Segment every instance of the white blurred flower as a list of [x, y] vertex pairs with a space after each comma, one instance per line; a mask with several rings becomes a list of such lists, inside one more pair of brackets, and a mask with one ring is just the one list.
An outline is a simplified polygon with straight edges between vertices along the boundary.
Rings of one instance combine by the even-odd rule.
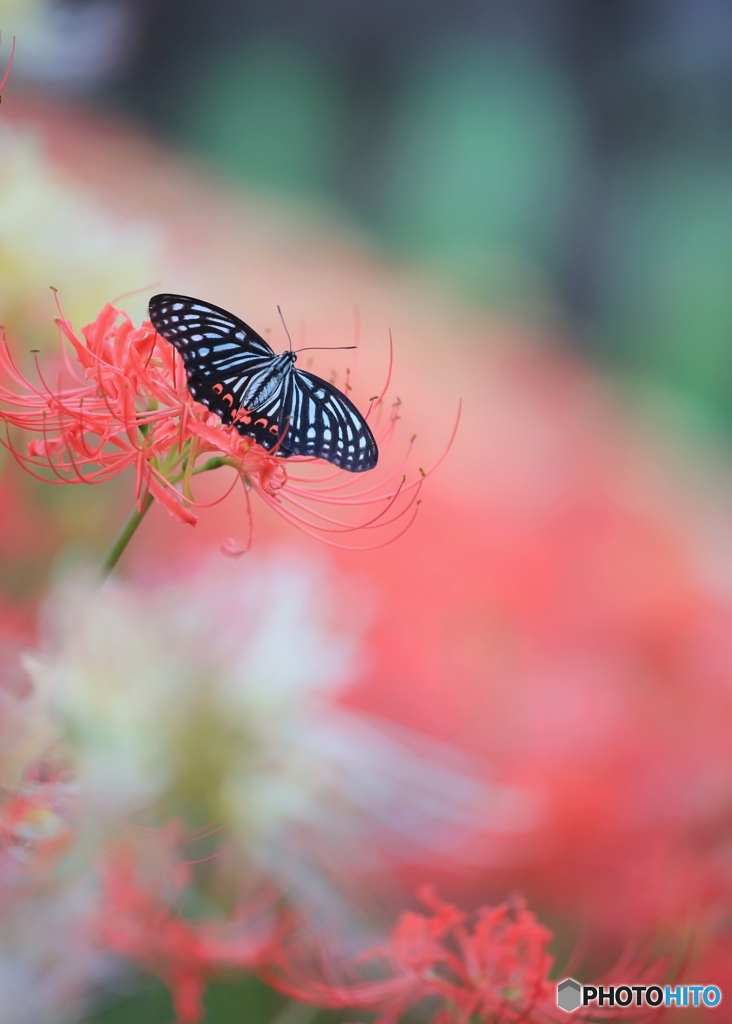
[[99, 910], [99, 888], [90, 872], [74, 873], [23, 888], [0, 887], [0, 1019], [3, 1024], [61, 1024], [78, 1021], [91, 991], [111, 969], [108, 959], [94, 948], [88, 923]]
[[[125, 291], [148, 286], [157, 278], [162, 258], [162, 235], [148, 224], [117, 220], [80, 185], [64, 179], [46, 157], [41, 140], [30, 130], [20, 130], [0, 116], [0, 151], [3, 173], [0, 195], [0, 322], [9, 327], [20, 321], [42, 327], [43, 336], [48, 338], [48, 325], [55, 311], [49, 286], [58, 287], [65, 314], [76, 322], [85, 323], [93, 319], [104, 304]], [[141, 310], [147, 298], [138, 300]]]
[[53, 720], [46, 695], [30, 685], [21, 668], [19, 650], [8, 638], [0, 638], [0, 792], [16, 790], [21, 784], [29, 769], [46, 753], [58, 737], [58, 729]]
[[49, 0], [0, 0], [0, 27], [7, 36], [16, 36], [19, 42], [14, 74], [21, 79], [71, 90], [81, 90], [106, 79], [124, 65], [133, 51], [135, 32], [132, 7], [115, 0], [89, 0], [85, 3], [67, 3]]
[[0, 1016], [1, 1024], [60, 1024], [77, 1021], [87, 996], [110, 967], [109, 961], [94, 949], [89, 923], [99, 911], [100, 889], [82, 854], [74, 816], [75, 788], [54, 766], [59, 733], [44, 690], [30, 684], [20, 668], [18, 650], [9, 639], [3, 639], [0, 648]]
[[11, 26], [17, 25], [19, 19], [30, 17], [36, 17], [40, 11], [44, 6], [44, 0], [0, 0], [0, 25], [5, 32], [12, 34]]
[[[49, 604], [49, 638], [43, 655], [27, 661], [35, 684], [52, 694], [58, 717], [67, 731], [80, 789], [99, 821], [154, 808], [162, 818], [185, 812], [195, 824], [215, 818], [232, 828], [242, 849], [285, 883], [295, 882], [312, 894], [340, 873], [376, 867], [382, 857], [446, 852], [471, 830], [514, 831], [528, 826], [527, 809], [516, 794], [479, 783], [459, 767], [450, 766], [439, 746], [412, 738], [337, 706], [336, 696], [354, 678], [359, 650], [359, 595], [339, 593], [323, 569], [291, 560], [221, 561], [189, 581], [147, 589], [109, 580], [102, 590], [78, 582], [60, 587]], [[348, 607], [350, 626], [336, 625]]]

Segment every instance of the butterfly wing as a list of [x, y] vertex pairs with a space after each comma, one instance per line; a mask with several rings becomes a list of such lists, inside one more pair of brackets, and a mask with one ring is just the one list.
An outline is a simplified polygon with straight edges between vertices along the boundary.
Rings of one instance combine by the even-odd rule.
[[213, 382], [237, 375], [246, 375], [263, 367], [274, 358], [274, 351], [257, 332], [232, 314], [212, 304], [181, 295], [159, 294], [151, 299], [149, 305], [150, 319], [157, 332], [167, 339], [181, 354], [188, 374]]
[[283, 408], [284, 418], [281, 430], [287, 427], [283, 445], [293, 454], [316, 457], [330, 462], [340, 468], [353, 472], [361, 472], [374, 468], [378, 459], [378, 449], [372, 433], [364, 417], [349, 399], [335, 387], [322, 379], [305, 371], [294, 369], [289, 380]]
[[277, 443], [277, 435], [270, 425], [278, 423], [277, 391], [266, 404], [273, 405], [274, 416], [263, 410], [258, 410], [256, 415], [249, 415], [240, 410], [242, 394], [252, 376], [268, 369], [274, 357], [274, 351], [259, 334], [238, 318], [220, 307], [194, 298], [175, 294], [158, 294], [149, 301], [149, 317], [156, 331], [169, 341], [182, 356], [187, 376], [187, 384], [192, 396], [221, 418], [224, 424], [234, 424], [242, 435], [253, 437], [254, 441], [269, 450]]

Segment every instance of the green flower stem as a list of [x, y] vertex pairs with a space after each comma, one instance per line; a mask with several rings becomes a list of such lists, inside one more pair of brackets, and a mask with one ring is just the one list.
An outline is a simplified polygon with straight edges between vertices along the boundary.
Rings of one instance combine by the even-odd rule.
[[[204, 465], [193, 468], [190, 475], [195, 476], [208, 471], [219, 468], [225, 465], [230, 465], [237, 466], [234, 462], [222, 456], [217, 456], [209, 459]], [[185, 475], [185, 470], [171, 479], [170, 482], [175, 484], [181, 481]]]
[[[140, 509], [134, 509], [121, 529], [101, 565], [100, 572], [103, 581], [107, 579], [115, 567], [130, 541], [153, 503], [153, 496], [149, 492]], [[203, 466], [195, 467], [191, 473], [191, 477], [232, 463], [224, 457], [215, 457], [208, 460]], [[170, 481], [173, 485], [183, 479], [185, 473], [181, 473]]]
[[100, 568], [101, 579], [105, 581], [112, 572], [153, 502], [153, 495], [148, 493], [140, 509], [134, 509], [127, 519], [109, 550]]

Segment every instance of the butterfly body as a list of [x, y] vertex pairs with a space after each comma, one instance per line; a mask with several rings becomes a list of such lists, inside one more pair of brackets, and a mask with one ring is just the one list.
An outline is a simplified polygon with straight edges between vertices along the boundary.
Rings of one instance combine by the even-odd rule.
[[212, 304], [182, 295], [162, 294], [152, 297], [149, 306], [150, 319], [157, 332], [169, 341], [182, 356], [191, 395], [244, 435], [280, 456], [303, 455], [321, 458], [351, 472], [362, 472], [376, 465], [378, 454], [376, 443], [364, 417], [344, 394], [323, 379], [294, 367], [298, 355], [290, 350], [276, 355], [266, 341], [238, 317]]
[[273, 393], [281, 387], [292, 370], [297, 357], [295, 353], [286, 352], [274, 358], [270, 366], [265, 366], [249, 380], [243, 390], [241, 399], [242, 405], [249, 409], [255, 409], [259, 407], [271, 397]]

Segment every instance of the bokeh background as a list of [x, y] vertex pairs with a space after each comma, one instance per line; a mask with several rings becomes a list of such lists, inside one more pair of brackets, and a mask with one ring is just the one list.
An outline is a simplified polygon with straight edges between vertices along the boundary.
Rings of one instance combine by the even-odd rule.
[[44, 87], [55, 99], [73, 96], [86, 105], [130, 120], [217, 170], [225, 179], [304, 207], [326, 207], [340, 223], [378, 247], [386, 259], [432, 266], [468, 300], [539, 323], [565, 326], [567, 340], [651, 388], [672, 387], [702, 421], [727, 422], [727, 303], [729, 67], [730, 13], [722, 0], [583, 3], [573, 0], [432, 4], [339, 4], [145, 3], [105, 0], [54, 5], [4, 3], [7, 34], [27, 24], [34, 33], [18, 53], [16, 80]]
[[[141, 289], [120, 303], [139, 321], [154, 290], [180, 291], [217, 301], [284, 344], [274, 309], [281, 302], [291, 327], [324, 345], [350, 344], [359, 323], [361, 399], [379, 389], [393, 331], [404, 443], [418, 433], [417, 467], [438, 459], [463, 401], [461, 429], [444, 463], [426, 484], [420, 516], [406, 536], [374, 554], [326, 551], [255, 506], [255, 549], [326, 563], [339, 580], [362, 645], [338, 699], [355, 713], [380, 717], [423, 757], [486, 786], [482, 814], [455, 813], [438, 803], [426, 831], [461, 827], [450, 852], [410, 832], [410, 851], [386, 842], [379, 865], [357, 875], [379, 889], [383, 919], [407, 905], [416, 880], [432, 881], [467, 908], [520, 889], [554, 934], [559, 961], [581, 940], [592, 958], [661, 938], [691, 964], [689, 981], [725, 983], [732, 975], [730, 813], [732, 806], [732, 542], [729, 441], [732, 424], [732, 61], [732, 8], [722, 0], [463, 0], [447, 3], [256, 3], [108, 0], [55, 4], [0, 0], [1, 57], [17, 36], [16, 59], [0, 110], [0, 320], [21, 348], [51, 346], [54, 285], [77, 327], [118, 294]], [[59, 565], [99, 558], [131, 505], [131, 485], [52, 489], [30, 482], [7, 457], [3, 466], [3, 599], [12, 628], [38, 643], [38, 608]], [[229, 536], [245, 533], [241, 509], [222, 504], [190, 530], [154, 509], [120, 568], [133, 583], [182, 577]], [[252, 978], [213, 985], [208, 1021], [273, 1020], [282, 998]], [[101, 997], [94, 1024], [171, 1019], [165, 990], [141, 978]]]
[[329, 202], [393, 258], [432, 264], [470, 300], [540, 322], [567, 325], [569, 339], [608, 364], [672, 387], [696, 407], [699, 417], [726, 420], [729, 400], [729, 225], [730, 11], [721, 0], [657, 2], [524, 2], [514, 3], [400, 4], [150, 5], [133, 13], [141, 32], [140, 49], [112, 95], [122, 106], [165, 138], [182, 144], [237, 180], [298, 198]]

